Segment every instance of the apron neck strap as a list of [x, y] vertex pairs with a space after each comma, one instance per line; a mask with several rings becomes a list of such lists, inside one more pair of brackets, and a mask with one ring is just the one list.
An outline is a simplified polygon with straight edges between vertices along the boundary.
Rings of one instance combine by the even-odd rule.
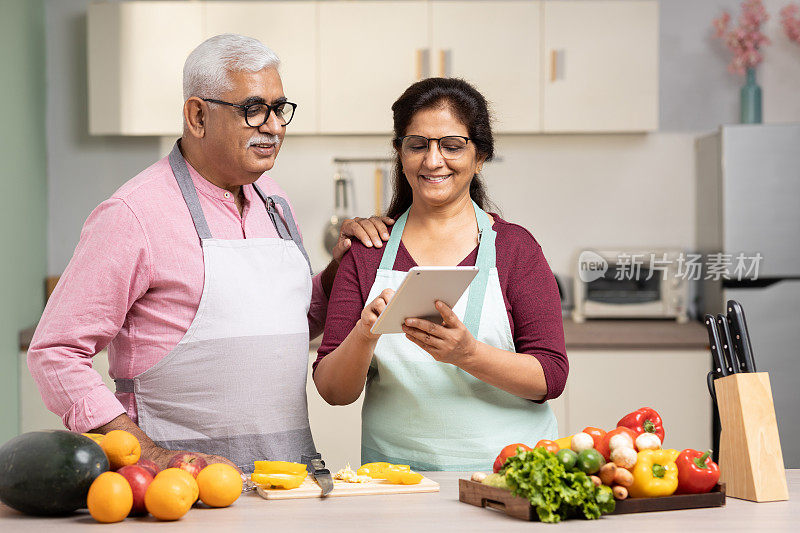
[[200, 240], [211, 239], [212, 236], [201, 206], [197, 192], [193, 183], [185, 160], [180, 151], [180, 140], [178, 140], [169, 155], [168, 158], [170, 166], [175, 177], [190, 213]]
[[[479, 231], [479, 246], [478, 257], [475, 265], [481, 269], [494, 267], [496, 260], [494, 245], [496, 234], [492, 229], [492, 221], [490, 216], [472, 200], [473, 208], [475, 212]], [[389, 241], [386, 243], [379, 268], [383, 270], [392, 270], [394, 265], [399, 247], [410, 210], [410, 208], [398, 218], [393, 226]]]

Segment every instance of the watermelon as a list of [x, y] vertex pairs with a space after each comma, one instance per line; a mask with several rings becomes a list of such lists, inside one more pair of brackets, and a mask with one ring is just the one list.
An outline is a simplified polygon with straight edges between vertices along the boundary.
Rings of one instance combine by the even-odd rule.
[[41, 516], [51, 516], [64, 515], [86, 506], [86, 499], [89, 488], [96, 477], [109, 469], [109, 462], [101, 447], [90, 438], [76, 433], [55, 430], [29, 432], [11, 439], [0, 448], [0, 501], [23, 513]]

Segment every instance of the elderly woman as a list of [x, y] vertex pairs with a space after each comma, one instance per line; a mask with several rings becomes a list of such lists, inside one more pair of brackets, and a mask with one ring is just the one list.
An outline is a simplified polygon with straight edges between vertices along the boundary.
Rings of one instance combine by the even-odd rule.
[[[486, 190], [479, 175], [485, 162], [493, 157], [494, 143], [486, 100], [474, 87], [459, 79], [430, 78], [411, 85], [393, 105], [396, 160], [393, 197], [387, 215], [397, 219], [385, 249], [363, 246], [356, 242], [342, 261], [331, 293], [323, 341], [314, 366], [314, 380], [320, 394], [329, 404], [342, 405], [354, 402], [367, 384], [362, 413], [362, 462], [383, 461], [408, 464], [419, 470], [461, 470], [486, 469], [503, 446], [515, 442], [534, 443], [557, 436], [557, 422], [546, 401], [562, 394], [568, 373], [559, 298], [555, 279], [537, 242], [527, 230], [484, 211], [487, 206]], [[452, 310], [441, 302], [435, 303], [442, 317], [440, 324], [417, 318], [405, 320], [404, 334], [374, 335], [369, 330], [410, 268], [414, 266], [479, 266], [479, 274]]]

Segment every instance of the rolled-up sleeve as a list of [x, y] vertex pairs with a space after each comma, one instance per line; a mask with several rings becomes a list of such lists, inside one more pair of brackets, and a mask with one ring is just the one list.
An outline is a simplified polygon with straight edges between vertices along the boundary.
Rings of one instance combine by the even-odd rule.
[[113, 392], [107, 388], [98, 372], [92, 368], [92, 358], [106, 347], [125, 324], [127, 314], [134, 302], [147, 291], [151, 279], [149, 246], [144, 232], [134, 213], [122, 199], [112, 198], [99, 205], [87, 219], [74, 255], [49, 300], [32, 340], [27, 359], [29, 369], [47, 408], [60, 417], [67, 428], [77, 432], [85, 432], [105, 424], [126, 411]]

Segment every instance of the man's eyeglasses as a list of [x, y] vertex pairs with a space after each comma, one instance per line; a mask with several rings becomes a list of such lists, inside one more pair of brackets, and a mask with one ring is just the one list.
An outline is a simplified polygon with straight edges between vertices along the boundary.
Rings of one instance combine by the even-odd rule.
[[443, 158], [450, 160], [456, 159], [462, 156], [466, 151], [469, 139], [468, 137], [460, 136], [447, 136], [439, 138], [429, 138], [417, 135], [409, 135], [397, 139], [402, 155], [410, 157], [423, 155], [427, 153], [429, 149], [431, 141], [436, 141], [440, 152]]
[[278, 120], [281, 126], [288, 125], [292, 120], [297, 104], [289, 102], [281, 102], [271, 105], [264, 103], [256, 103], [244, 105], [208, 98], [201, 98], [207, 102], [225, 105], [241, 109], [248, 126], [257, 128], [263, 125], [269, 119], [270, 113], [274, 113]]

